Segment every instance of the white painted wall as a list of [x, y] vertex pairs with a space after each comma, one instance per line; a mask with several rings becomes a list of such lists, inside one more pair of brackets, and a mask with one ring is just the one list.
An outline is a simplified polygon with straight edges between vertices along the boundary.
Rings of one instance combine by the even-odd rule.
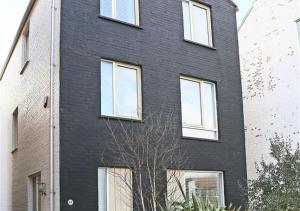
[[276, 133], [285, 137], [292, 139], [294, 144], [300, 140], [299, 128], [300, 124], [300, 48], [296, 22], [300, 17], [300, 0], [256, 0], [252, 9], [239, 30], [240, 59], [243, 90], [244, 112], [246, 136], [247, 170], [249, 179], [256, 177], [255, 166], [255, 161], [260, 161], [263, 156], [266, 160], [270, 160], [269, 153], [269, 139]]
[[[27, 205], [28, 189], [27, 185], [29, 176], [41, 171], [41, 181], [46, 183], [46, 189], [47, 195], [42, 197], [42, 210], [49, 210], [49, 191], [50, 186], [49, 181], [49, 117], [50, 109], [43, 107], [45, 97], [49, 95], [50, 91], [49, 87], [50, 81], [50, 65], [51, 5], [51, 0], [38, 0], [35, 5], [30, 16], [29, 49], [29, 63], [22, 75], [20, 75], [22, 67], [21, 63], [22, 47], [22, 39], [19, 39], [0, 83], [0, 190], [0, 211], [23, 211], [27, 210]], [[55, 124], [55, 190], [56, 210], [59, 210], [59, 121], [59, 54], [60, 32], [60, 0], [56, 0], [55, 31], [55, 73], [54, 77], [55, 81], [55, 116], [54, 120]], [[17, 106], [19, 115], [18, 126], [18, 150], [11, 154], [12, 126], [12, 113]]]

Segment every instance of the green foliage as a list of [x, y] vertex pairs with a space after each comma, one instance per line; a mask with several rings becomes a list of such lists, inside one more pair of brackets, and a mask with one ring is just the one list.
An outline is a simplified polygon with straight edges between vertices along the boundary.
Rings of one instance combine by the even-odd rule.
[[187, 198], [184, 191], [182, 186], [179, 180], [177, 178], [176, 180], [178, 187], [180, 190], [184, 200], [183, 202], [173, 202], [169, 208], [167, 209], [160, 209], [163, 211], [163, 210], [166, 211], [239, 211], [242, 209], [240, 208], [235, 208], [231, 203], [228, 207], [222, 208], [218, 208], [211, 204], [209, 202], [205, 203], [200, 199], [192, 195], [192, 199]]
[[263, 159], [259, 164], [256, 164], [258, 178], [254, 180], [250, 180], [248, 183], [249, 207], [251, 210], [262, 211], [272, 211], [276, 210], [285, 211], [300, 211], [300, 156], [299, 143], [295, 151], [293, 150], [290, 143], [285, 141], [276, 134], [274, 138], [269, 141], [271, 141], [270, 154], [274, 161], [267, 164]]

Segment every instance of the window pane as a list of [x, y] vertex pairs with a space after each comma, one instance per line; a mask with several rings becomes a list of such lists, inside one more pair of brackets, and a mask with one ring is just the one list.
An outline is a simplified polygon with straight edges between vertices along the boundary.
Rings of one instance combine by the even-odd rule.
[[184, 126], [185, 124], [201, 126], [201, 112], [200, 107], [201, 109], [200, 102], [200, 83], [182, 79], [181, 80], [181, 95], [182, 115], [182, 119]]
[[204, 81], [203, 86], [203, 97], [202, 101], [203, 111], [203, 122], [204, 128], [209, 129], [214, 129], [216, 128], [215, 115], [215, 98], [214, 85], [210, 83], [205, 83]]
[[126, 22], [130, 23], [135, 24], [135, 0], [116, 0], [116, 18], [125, 22]]
[[101, 114], [104, 115], [113, 115], [114, 111], [113, 113], [113, 64], [110, 62], [102, 61], [101, 64]]
[[117, 168], [110, 168], [108, 169], [109, 199], [109, 210], [112, 211], [131, 211], [132, 209], [132, 200], [131, 181], [132, 181], [131, 174], [131, 170], [127, 169]]
[[191, 198], [192, 196], [193, 195], [199, 198], [205, 202], [209, 202], [217, 206], [223, 206], [223, 182], [222, 173], [206, 172], [186, 172], [185, 177], [185, 184], [187, 193], [187, 197]]
[[204, 44], [209, 45], [208, 25], [207, 18], [207, 10], [204, 9], [196, 6], [193, 6], [192, 9], [193, 28], [193, 40], [196, 42]]
[[190, 40], [191, 40], [191, 33], [190, 16], [189, 7], [189, 3], [185, 1], [182, 2], [183, 9], [183, 13], [184, 29], [184, 38]]
[[117, 70], [118, 78], [117, 93], [118, 91], [118, 114], [122, 116], [138, 118], [138, 110], [137, 79], [137, 72], [135, 69], [125, 68], [127, 67], [118, 66]]
[[103, 168], [99, 168], [98, 171], [98, 211], [107, 211], [107, 184], [106, 169]]
[[111, 17], [112, 19], [112, 0], [100, 0], [101, 3], [100, 8], [100, 12], [102, 16]]

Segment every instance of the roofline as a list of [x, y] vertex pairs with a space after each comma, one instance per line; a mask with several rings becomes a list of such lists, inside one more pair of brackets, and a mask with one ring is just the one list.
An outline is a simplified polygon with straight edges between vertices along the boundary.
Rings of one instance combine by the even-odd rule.
[[236, 3], [234, 2], [232, 1], [234, 0], [228, 0], [229, 3], [233, 6], [238, 9], [238, 7]]
[[3, 66], [1, 70], [0, 77], [0, 82], [2, 79], [9, 62], [11, 58], [15, 48], [22, 33], [28, 19], [35, 4], [35, 2], [38, 0], [30, 0], [30, 1], [23, 16], [22, 20], [18, 28], [18, 30], [16, 34], [13, 42], [9, 51], [8, 56], [7, 56]]
[[252, 5], [248, 10], [243, 19], [241, 23], [238, 27], [238, 33], [240, 30], [243, 26], [246, 21], [250, 15], [254, 7], [254, 5], [255, 1], [253, 1]]

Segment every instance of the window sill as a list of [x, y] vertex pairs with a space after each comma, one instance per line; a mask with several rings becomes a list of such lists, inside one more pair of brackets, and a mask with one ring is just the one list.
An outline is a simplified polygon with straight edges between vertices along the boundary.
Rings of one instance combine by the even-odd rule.
[[99, 118], [100, 119], [115, 120], [122, 121], [137, 122], [142, 123], [142, 119], [135, 119], [131, 118], [121, 117], [110, 116], [100, 115]]
[[207, 48], [207, 49], [216, 50], [217, 50], [217, 49], [211, 46], [199, 43], [195, 42], [190, 40], [184, 39], [184, 41], [189, 43], [192, 44]]
[[142, 30], [142, 28], [138, 25], [129, 23], [116, 19], [100, 15], [98, 15], [98, 18], [105, 19], [103, 20], [108, 20], [114, 22], [124, 25], [136, 28]]
[[22, 75], [23, 74], [30, 61], [28, 59], [23, 65], [22, 70], [21, 68], [20, 75]]
[[17, 146], [16, 148], [11, 151], [12, 154], [16, 153], [18, 150]]
[[183, 136], [180, 138], [188, 140], [202, 141], [209, 142], [219, 143], [223, 143], [223, 141], [221, 141], [218, 139], [209, 139], [197, 137], [193, 137]]

